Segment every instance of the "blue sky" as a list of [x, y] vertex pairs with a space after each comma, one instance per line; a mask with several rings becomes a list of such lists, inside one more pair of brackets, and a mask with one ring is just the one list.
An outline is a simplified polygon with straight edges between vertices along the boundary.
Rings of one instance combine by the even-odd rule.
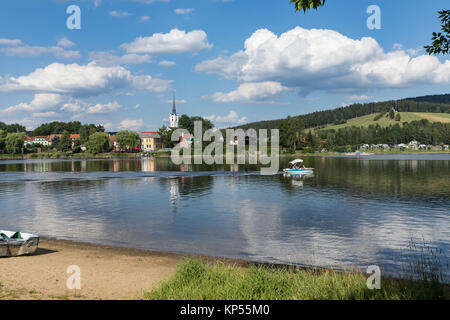
[[[104, 124], [108, 130], [154, 130], [167, 123], [172, 91], [176, 91], [179, 113], [208, 117], [220, 128], [245, 122], [278, 118], [332, 108], [351, 103], [377, 101], [430, 94], [450, 93], [450, 60], [446, 57], [428, 57], [422, 48], [430, 42], [432, 32], [440, 29], [437, 10], [448, 9], [448, 1], [327, 0], [325, 7], [306, 13], [296, 13], [288, 0], [152, 0], [71, 0], [16, 0], [0, 2], [0, 121], [23, 123], [29, 130], [43, 122], [76, 120]], [[81, 30], [69, 30], [66, 25], [68, 5], [77, 4], [81, 10]], [[366, 11], [371, 4], [381, 8], [381, 30], [368, 30], [366, 23], [370, 15]]]

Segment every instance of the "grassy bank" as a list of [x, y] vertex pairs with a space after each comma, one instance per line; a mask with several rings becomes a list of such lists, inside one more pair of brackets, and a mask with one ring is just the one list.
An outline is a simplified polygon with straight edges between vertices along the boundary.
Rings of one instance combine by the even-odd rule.
[[286, 268], [274, 268], [263, 266], [252, 266], [248, 268], [224, 264], [220, 262], [211, 263], [195, 258], [185, 260], [179, 267], [175, 275], [156, 289], [150, 292], [144, 293], [143, 299], [170, 300], [174, 299], [197, 300], [234, 300], [308, 300], [312, 299], [339, 300], [404, 300], [427, 299], [450, 299], [449, 287], [436, 281], [424, 281], [402, 280], [390, 278], [382, 278], [381, 290], [371, 290], [366, 287], [367, 275], [356, 271], [336, 272], [332, 270], [313, 270]]

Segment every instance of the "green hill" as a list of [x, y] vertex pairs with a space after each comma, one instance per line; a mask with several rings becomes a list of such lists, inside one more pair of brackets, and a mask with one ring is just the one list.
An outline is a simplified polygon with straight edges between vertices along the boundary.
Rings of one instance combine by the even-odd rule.
[[400, 122], [390, 119], [387, 113], [382, 117], [375, 121], [374, 119], [376, 115], [372, 114], [367, 115], [347, 120], [347, 122], [342, 124], [337, 125], [333, 125], [333, 124], [320, 127], [320, 129], [335, 129], [335, 130], [351, 126], [362, 127], [366, 127], [377, 124], [382, 127], [387, 127], [391, 125], [395, 125], [397, 123], [401, 124], [405, 122], [409, 122], [421, 120], [425, 119], [431, 122], [435, 122], [450, 123], [450, 114], [444, 113], [424, 113], [404, 112], [400, 112], [401, 120]]
[[[387, 113], [393, 108], [400, 112], [401, 116], [401, 122], [410, 122], [412, 121], [426, 119], [432, 122], [448, 122], [450, 111], [450, 104], [449, 100], [450, 94], [438, 95], [403, 99], [404, 100], [379, 102], [360, 104], [354, 104], [336, 109], [320, 111], [292, 117], [296, 121], [303, 122], [305, 128], [315, 128], [319, 127], [336, 128], [350, 126], [363, 126], [377, 123], [373, 119], [376, 114]], [[255, 122], [233, 127], [245, 129], [251, 128], [256, 129], [272, 129], [279, 128], [284, 119], [278, 119]], [[379, 119], [380, 125], [387, 126], [396, 122], [388, 119]]]

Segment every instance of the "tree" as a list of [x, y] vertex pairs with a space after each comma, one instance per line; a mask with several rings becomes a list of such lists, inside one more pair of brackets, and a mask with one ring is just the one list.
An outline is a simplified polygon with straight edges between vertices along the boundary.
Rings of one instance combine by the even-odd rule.
[[190, 117], [186, 115], [182, 115], [179, 120], [179, 127], [182, 129], [186, 129], [189, 133], [194, 134], [194, 129], [195, 121], [201, 121], [202, 123], [202, 133], [204, 133], [208, 130], [213, 128], [214, 127], [213, 123], [209, 120], [199, 116], [196, 116]]
[[395, 113], [393, 109], [391, 108], [389, 112], [389, 117], [390, 119], [394, 119], [395, 115]]
[[320, 6], [322, 6], [325, 4], [325, 0], [290, 0], [291, 3], [295, 3], [295, 7], [296, 11], [300, 11], [302, 10], [306, 13], [307, 10], [312, 9], [316, 9]]
[[280, 128], [280, 143], [285, 147], [291, 150], [295, 151], [297, 147], [297, 143], [301, 132], [304, 126], [302, 122], [295, 121], [297, 120], [289, 116], [281, 123]]
[[108, 152], [110, 149], [110, 141], [109, 136], [107, 133], [101, 132], [96, 132], [90, 136], [86, 146], [88, 151], [92, 153], [99, 153]]
[[6, 151], [6, 137], [7, 133], [5, 131], [0, 129], [0, 153], [2, 153]]
[[122, 151], [138, 148], [140, 144], [140, 139], [139, 135], [135, 132], [131, 131], [120, 131], [116, 136], [116, 141], [119, 147]]
[[171, 139], [172, 134], [173, 130], [165, 126], [161, 126], [163, 127], [159, 128], [158, 133], [160, 135], [162, 144], [166, 148], [173, 148], [175, 144], [174, 143]]
[[400, 113], [397, 113], [395, 116], [395, 121], [401, 121], [401, 118]]
[[24, 141], [26, 137], [26, 133], [8, 133], [6, 137], [6, 149], [8, 153], [16, 154], [19, 153], [23, 153], [24, 145]]
[[65, 130], [62, 135], [60, 142], [56, 145], [57, 150], [64, 152], [70, 150], [72, 147], [72, 141], [71, 141], [69, 132], [66, 130]]
[[424, 47], [429, 55], [437, 55], [441, 53], [444, 54], [450, 54], [450, 10], [443, 10], [438, 12], [439, 16], [441, 20], [441, 28], [442, 32], [433, 32], [432, 41], [432, 45], [428, 46], [424, 46]]
[[52, 139], [51, 141], [51, 145], [55, 147], [56, 148], [60, 142], [62, 140], [58, 137], [60, 136], [55, 135]]

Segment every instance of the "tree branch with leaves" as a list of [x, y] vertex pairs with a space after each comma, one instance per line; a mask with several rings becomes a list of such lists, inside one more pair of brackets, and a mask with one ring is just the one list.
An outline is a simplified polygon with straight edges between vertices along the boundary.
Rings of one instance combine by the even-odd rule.
[[439, 16], [441, 20], [441, 28], [442, 32], [433, 32], [432, 45], [424, 47], [429, 55], [447, 54], [450, 54], [450, 10], [443, 10], [438, 12]]
[[296, 11], [302, 11], [302, 10], [306, 13], [307, 10], [312, 9], [316, 9], [319, 7], [324, 5], [325, 4], [325, 0], [290, 0], [291, 3], [295, 3], [295, 7]]

